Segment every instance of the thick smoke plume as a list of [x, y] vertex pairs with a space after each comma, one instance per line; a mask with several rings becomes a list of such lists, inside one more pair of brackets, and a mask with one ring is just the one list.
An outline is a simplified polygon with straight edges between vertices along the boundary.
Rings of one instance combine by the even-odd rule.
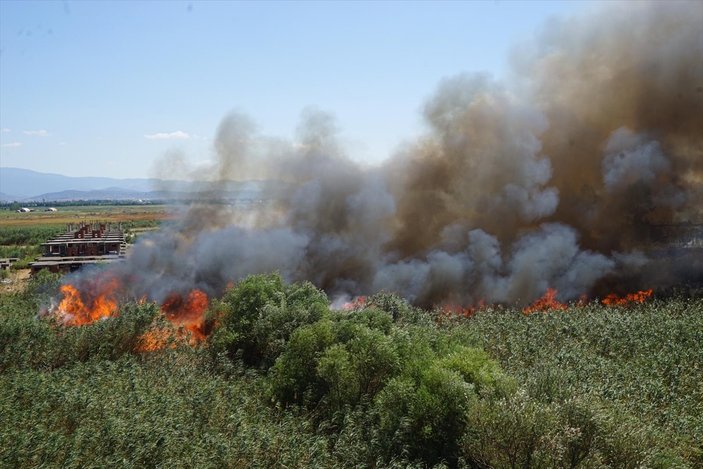
[[700, 219], [703, 156], [703, 2], [636, 4], [627, 2], [590, 16], [551, 22], [534, 42], [516, 51], [514, 80], [503, 84], [485, 75], [462, 75], [444, 80], [423, 108], [428, 131], [377, 168], [365, 168], [353, 162], [338, 141], [333, 118], [321, 112], [305, 113], [295, 142], [264, 138], [245, 117], [233, 114], [223, 120], [216, 135], [214, 167], [197, 172], [210, 178], [210, 195], [223, 194], [231, 180], [269, 179], [263, 203], [245, 211], [217, 201], [185, 207], [182, 218], [136, 244], [127, 262], [111, 268], [137, 296], [162, 301], [172, 292], [196, 288], [215, 296], [246, 274], [277, 271], [289, 280], [309, 280], [335, 297], [349, 297], [385, 290], [398, 292], [417, 304], [473, 304], [479, 301], [526, 304], [555, 287], [563, 300], [604, 293], [604, 288], [667, 287], [685, 281], [702, 281], [702, 261], [682, 265], [663, 226]]

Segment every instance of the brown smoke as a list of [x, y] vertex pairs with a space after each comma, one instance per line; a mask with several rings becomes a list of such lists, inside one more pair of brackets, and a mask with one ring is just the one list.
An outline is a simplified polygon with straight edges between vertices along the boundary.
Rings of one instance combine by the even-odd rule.
[[216, 164], [204, 172], [212, 182], [206, 188], [212, 197], [223, 194], [231, 180], [268, 179], [263, 199], [273, 201], [243, 212], [220, 202], [188, 206], [183, 219], [136, 245], [128, 262], [117, 267], [139, 297], [145, 295], [160, 302], [173, 291], [203, 290], [209, 295], [221, 293], [225, 285], [248, 274], [277, 270], [289, 280], [310, 280], [336, 297], [368, 294], [382, 289], [396, 291], [419, 304], [498, 302], [528, 304], [552, 286], [564, 300], [598, 292], [599, 284], [629, 282], [634, 288], [665, 287], [681, 281], [702, 280], [703, 261], [681, 269], [667, 249], [652, 247], [664, 224], [695, 220], [700, 214], [703, 174], [703, 6], [699, 2], [665, 2], [648, 4], [618, 4], [595, 15], [552, 22], [534, 42], [521, 48], [515, 67], [515, 83], [500, 83], [486, 75], [462, 75], [444, 80], [423, 110], [429, 131], [376, 169], [362, 168], [350, 160], [336, 138], [334, 120], [323, 112], [306, 112], [295, 143], [261, 137], [247, 119], [234, 113], [222, 122], [216, 135]]
[[[643, 224], [672, 222], [686, 217], [686, 210], [701, 205], [699, 192], [703, 159], [703, 30], [703, 5], [699, 2], [659, 2], [643, 5], [625, 3], [587, 20], [572, 19], [555, 24], [540, 40], [537, 54], [525, 60], [520, 68], [530, 79], [534, 100], [552, 125], [542, 137], [545, 152], [550, 157], [555, 172], [551, 182], [563, 195], [555, 216], [582, 232], [582, 242], [590, 247], [605, 249], [626, 249], [641, 238]], [[612, 169], [613, 164], [621, 164], [621, 172]]]

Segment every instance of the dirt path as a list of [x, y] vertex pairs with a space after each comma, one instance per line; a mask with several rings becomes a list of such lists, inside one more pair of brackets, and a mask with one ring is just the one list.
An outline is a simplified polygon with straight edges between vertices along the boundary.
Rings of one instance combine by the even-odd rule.
[[31, 269], [21, 269], [19, 270], [10, 270], [7, 278], [0, 280], [0, 294], [20, 292], [27, 288], [31, 274]]

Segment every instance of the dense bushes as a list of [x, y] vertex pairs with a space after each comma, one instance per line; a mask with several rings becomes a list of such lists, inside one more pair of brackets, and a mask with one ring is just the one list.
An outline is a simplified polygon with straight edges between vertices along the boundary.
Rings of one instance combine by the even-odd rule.
[[55, 370], [50, 373], [28, 370], [0, 373], [0, 416], [0, 467], [166, 467], [170, 468], [275, 467], [328, 467], [334, 464], [325, 439], [306, 430], [306, 422], [292, 414], [281, 414], [260, 403], [257, 379], [238, 375], [236, 380], [212, 373], [197, 352], [182, 348], [178, 351], [166, 351], [156, 356], [137, 357], [126, 355], [115, 361], [94, 360]]
[[[271, 397], [281, 405], [298, 404], [313, 412], [310, 416], [317, 422], [324, 422], [336, 429], [344, 426], [345, 418], [357, 408], [363, 409], [370, 417], [365, 423], [367, 432], [378, 443], [374, 457], [388, 462], [402, 455], [406, 462], [417, 461], [434, 464], [442, 462], [456, 464], [460, 457], [459, 444], [466, 427], [468, 411], [478, 401], [510, 392], [513, 387], [511, 381], [503, 375], [498, 364], [480, 349], [463, 346], [443, 333], [429, 321], [425, 321], [427, 315], [383, 294], [377, 303], [394, 305], [394, 309], [385, 312], [377, 306], [376, 298], [371, 298], [363, 308], [348, 313], [336, 312], [315, 323], [300, 328], [293, 333], [285, 350], [276, 361], [268, 375]], [[409, 317], [417, 320], [420, 325], [409, 323]], [[362, 460], [358, 464], [370, 464], [374, 461]], [[406, 322], [400, 326], [393, 319]]]
[[32, 369], [49, 370], [87, 361], [92, 358], [110, 360], [114, 360], [125, 354], [134, 353], [140, 337], [151, 324], [158, 310], [154, 304], [126, 304], [121, 308], [119, 316], [80, 327], [65, 327], [54, 323], [51, 317], [41, 318], [42, 312], [50, 302], [50, 294], [54, 289], [58, 277], [52, 274], [42, 273], [32, 281], [27, 293], [22, 294], [0, 295], [0, 309], [2, 316], [0, 323], [0, 371], [11, 369]]
[[259, 275], [247, 277], [234, 288], [229, 289], [213, 309], [219, 324], [210, 341], [213, 354], [225, 353], [232, 358], [240, 357], [248, 364], [268, 368], [283, 350], [291, 334], [299, 327], [315, 322], [328, 313], [328, 300], [325, 294], [309, 283], [286, 285], [279, 275]]
[[470, 318], [436, 320], [433, 314], [412, 307], [396, 295], [380, 294], [355, 303], [352, 311], [331, 311], [326, 295], [308, 283], [287, 285], [278, 275], [249, 276], [211, 304], [208, 323], [212, 333], [202, 347], [191, 347], [181, 340], [179, 348], [148, 354], [139, 353], [139, 338], [159, 318], [155, 305], [125, 304], [117, 317], [78, 328], [63, 328], [35, 316], [56, 286], [56, 276], [38, 276], [26, 294], [0, 296], [0, 413], [6, 423], [0, 429], [0, 466], [110, 466], [114, 465], [227, 467], [262, 466], [430, 466], [436, 464], [475, 467], [691, 467], [703, 465], [703, 394], [699, 382], [703, 363], [703, 304], [697, 300], [673, 300], [625, 309], [591, 305], [529, 316], [507, 308], [486, 308]]
[[446, 360], [438, 360], [416, 376], [405, 375], [393, 379], [380, 394], [375, 403], [379, 418], [379, 432], [384, 452], [389, 459], [396, 454], [406, 454], [410, 460], [418, 460], [430, 463], [447, 462], [455, 465], [459, 456], [458, 447], [459, 441], [466, 428], [468, 411], [478, 402], [477, 385], [461, 373], [445, 366]]

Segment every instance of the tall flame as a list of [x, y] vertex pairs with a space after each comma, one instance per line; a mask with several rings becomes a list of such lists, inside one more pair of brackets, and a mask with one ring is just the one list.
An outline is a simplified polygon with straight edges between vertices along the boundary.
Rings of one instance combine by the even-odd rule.
[[194, 289], [185, 297], [178, 293], [173, 293], [166, 298], [161, 307], [161, 309], [167, 319], [175, 325], [183, 326], [186, 329], [191, 332], [192, 336], [196, 341], [200, 341], [204, 339], [206, 335], [203, 329], [205, 316], [208, 306], [208, 297], [202, 290]]
[[138, 352], [151, 352], [167, 348], [174, 348], [179, 340], [187, 340], [193, 345], [205, 339], [207, 335], [204, 328], [205, 320], [205, 314], [208, 308], [209, 301], [207, 295], [201, 290], [193, 289], [185, 297], [176, 292], [170, 294], [161, 305], [161, 313], [170, 322], [172, 327], [153, 327], [142, 335], [139, 341]]
[[566, 310], [566, 305], [556, 300], [557, 290], [552, 288], [548, 288], [544, 295], [529, 306], [523, 309], [523, 314], [530, 314], [536, 312], [544, 312], [552, 310]]
[[93, 288], [88, 291], [79, 291], [74, 285], [66, 284], [60, 287], [63, 298], [55, 310], [56, 316], [67, 325], [78, 326], [116, 315], [118, 310], [118, 304], [115, 297], [120, 285], [117, 279], [113, 277], [107, 277], [93, 283]]
[[635, 293], [630, 293], [622, 297], [612, 293], [608, 295], [602, 300], [602, 304], [609, 306], [622, 306], [631, 304], [636, 303], [642, 303], [652, 296], [653, 292], [652, 288], [647, 290], [641, 290]]
[[341, 310], [346, 311], [350, 311], [355, 310], [362, 309], [366, 306], [367, 300], [367, 296], [359, 296], [354, 298], [350, 301], [345, 303], [341, 306]]
[[[201, 341], [206, 338], [205, 323], [205, 316], [209, 303], [208, 295], [201, 290], [193, 289], [186, 296], [176, 292], [170, 294], [161, 304], [161, 313], [173, 327], [152, 325], [150, 329], [140, 337], [139, 345], [136, 351], [152, 351], [175, 345], [175, 339], [186, 339], [193, 344]], [[80, 326], [118, 315], [118, 296], [121, 285], [116, 277], [103, 275], [76, 285], [68, 283], [60, 286], [61, 300], [50, 312], [65, 326]], [[148, 301], [146, 295], [137, 300], [140, 305]]]

